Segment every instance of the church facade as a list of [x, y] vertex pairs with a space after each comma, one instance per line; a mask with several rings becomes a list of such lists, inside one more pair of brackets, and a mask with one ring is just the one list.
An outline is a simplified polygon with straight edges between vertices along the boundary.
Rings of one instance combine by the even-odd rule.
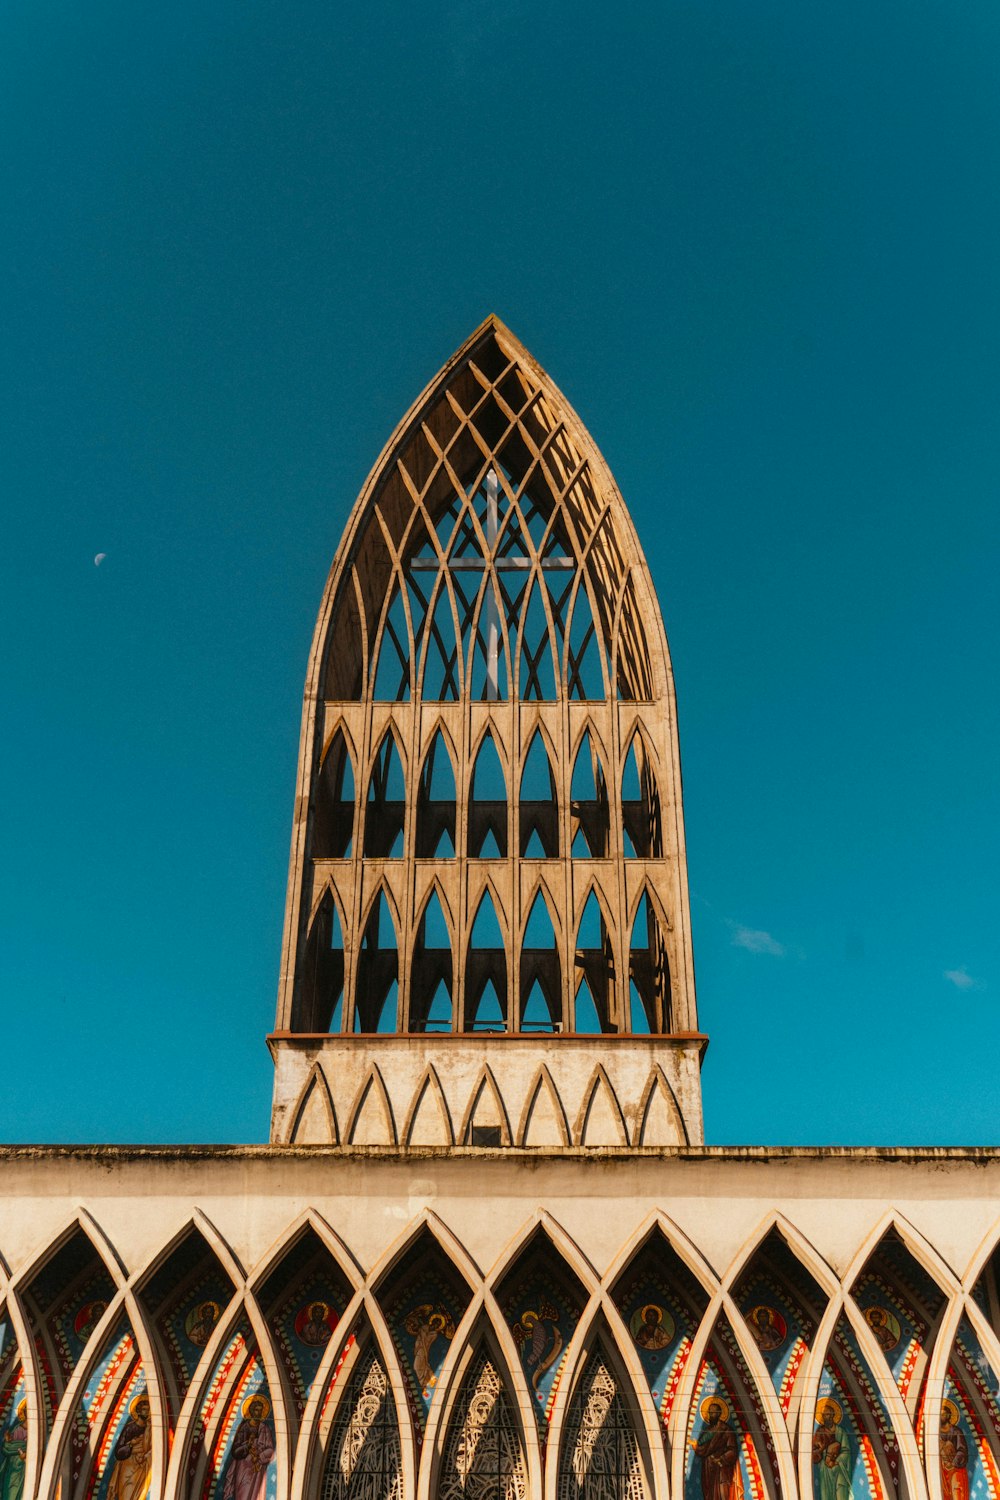
[[699, 1076], [706, 1039], [697, 1027], [676, 712], [666, 636], [639, 540], [606, 463], [569, 403], [508, 329], [491, 317], [438, 373], [387, 443], [352, 511], [325, 590], [307, 672], [278, 1007], [269, 1045], [276, 1070], [269, 1146], [221, 1148], [6, 1148], [0, 1228], [0, 1500], [633, 1500], [1000, 1500], [1000, 1154], [967, 1150], [728, 1149], [704, 1146]]

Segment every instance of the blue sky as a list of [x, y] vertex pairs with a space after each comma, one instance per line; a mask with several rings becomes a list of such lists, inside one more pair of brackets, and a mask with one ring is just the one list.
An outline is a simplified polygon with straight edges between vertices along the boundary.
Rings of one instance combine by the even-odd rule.
[[5, 857], [0, 866], [4, 1071], [0, 1139], [216, 1141], [266, 1139], [273, 1017], [303, 674], [321, 587], [351, 503], [389, 431], [431, 374], [491, 309], [505, 319], [563, 388], [601, 445], [637, 522], [660, 595], [677, 674], [700, 1018], [712, 1038], [703, 1076], [711, 1143], [989, 1143], [1000, 1139], [997, 701], [1000, 277], [1000, 10], [992, 3], [659, 0], [654, 4], [323, 4], [302, 0], [175, 0], [171, 6], [12, 0], [0, 17], [2, 425]]

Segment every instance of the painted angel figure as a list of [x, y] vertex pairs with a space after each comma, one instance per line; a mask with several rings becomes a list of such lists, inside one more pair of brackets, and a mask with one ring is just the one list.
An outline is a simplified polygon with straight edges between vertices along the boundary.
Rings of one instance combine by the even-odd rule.
[[532, 1385], [537, 1394], [540, 1379], [556, 1360], [563, 1348], [563, 1338], [558, 1326], [559, 1310], [544, 1298], [536, 1309], [526, 1309], [512, 1329], [514, 1340], [520, 1350], [526, 1350], [524, 1357], [527, 1367], [532, 1370]]
[[430, 1362], [431, 1351], [440, 1336], [450, 1340], [454, 1337], [455, 1325], [450, 1315], [443, 1309], [430, 1304], [423, 1304], [413, 1309], [407, 1316], [404, 1324], [406, 1331], [414, 1337], [414, 1347], [413, 1362], [414, 1372], [421, 1389], [426, 1395], [436, 1382], [436, 1377]]

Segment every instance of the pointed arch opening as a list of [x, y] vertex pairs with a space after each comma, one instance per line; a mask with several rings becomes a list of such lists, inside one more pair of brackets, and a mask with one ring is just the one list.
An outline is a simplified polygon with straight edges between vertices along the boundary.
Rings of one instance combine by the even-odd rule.
[[372, 697], [375, 702], [409, 702], [411, 695], [411, 669], [410, 626], [407, 616], [405, 588], [401, 586], [401, 576], [397, 573], [394, 580], [392, 595], [382, 625], [380, 642], [373, 683]]
[[91, 1239], [77, 1223], [24, 1287], [21, 1296], [37, 1358], [48, 1377], [41, 1386], [43, 1433], [47, 1441], [76, 1365], [89, 1348], [88, 1358], [94, 1351], [90, 1344], [116, 1293], [115, 1282]]
[[689, 1418], [684, 1490], [685, 1500], [742, 1500], [743, 1496], [768, 1496], [770, 1500], [777, 1500], [781, 1492], [776, 1457], [776, 1443], [758, 1390], [727, 1317], [721, 1313], [713, 1328], [696, 1376]]
[[626, 1327], [647, 1380], [665, 1440], [683, 1376], [692, 1351], [693, 1342], [709, 1303], [707, 1291], [656, 1225], [611, 1287], [613, 1301]]
[[855, 1500], [906, 1500], [907, 1490], [901, 1467], [898, 1438], [879, 1389], [879, 1383], [868, 1363], [846, 1316], [840, 1315], [824, 1360], [813, 1418], [812, 1461], [818, 1477], [817, 1500], [836, 1500], [837, 1492], [832, 1481], [843, 1475]]
[[571, 784], [571, 852], [574, 858], [605, 858], [609, 850], [610, 813], [607, 786], [601, 761], [588, 728], [581, 740], [574, 763]]
[[465, 1030], [471, 1032], [504, 1032], [507, 1028], [507, 958], [503, 934], [491, 894], [488, 890], [483, 893], [476, 911], [467, 949], [465, 975]]
[[371, 858], [401, 858], [403, 854], [405, 807], [405, 780], [400, 752], [391, 730], [387, 730], [376, 754], [369, 781], [365, 813], [364, 854]]
[[321, 901], [312, 922], [305, 951], [297, 998], [296, 1029], [312, 1032], [341, 1031], [343, 1023], [343, 1000], [345, 973], [344, 936], [339, 909], [332, 890], [328, 888]]
[[573, 604], [566, 646], [566, 680], [567, 694], [571, 700], [600, 701], [606, 699], [605, 670], [600, 637], [596, 628], [585, 581], [585, 575], [581, 573]]
[[533, 1402], [539, 1433], [546, 1431], [564, 1371], [567, 1351], [588, 1298], [582, 1281], [543, 1229], [538, 1228], [527, 1240], [501, 1278], [496, 1295], [505, 1319], [510, 1327]]
[[417, 858], [454, 858], [456, 851], [456, 785], [453, 764], [443, 735], [439, 728], [435, 733], [421, 768], [416, 817], [416, 843], [415, 852]]
[[399, 1259], [379, 1281], [375, 1294], [382, 1308], [407, 1381], [411, 1405], [421, 1433], [439, 1382], [440, 1372], [472, 1295], [465, 1279], [426, 1225]]
[[636, 1035], [669, 1032], [672, 1024], [669, 961], [662, 930], [648, 892], [644, 891], [641, 895], [632, 926], [629, 959], [629, 1030]]
[[573, 1028], [577, 1034], [592, 1034], [613, 1032], [618, 1029], [615, 1018], [615, 978], [613, 949], [604, 910], [598, 898], [596, 890], [592, 888], [587, 898], [577, 930], [574, 970], [575, 1015]]
[[204, 1235], [193, 1223], [137, 1290], [137, 1297], [161, 1359], [159, 1364], [161, 1393], [165, 1399], [169, 1423], [173, 1429], [201, 1358], [235, 1291], [234, 1279]]
[[287, 1381], [297, 1419], [300, 1424], [324, 1352], [352, 1298], [352, 1288], [333, 1255], [311, 1225], [307, 1225], [272, 1266], [256, 1295], [272, 1338], [273, 1346]]
[[392, 912], [384, 890], [380, 889], [370, 909], [363, 933], [357, 961], [354, 1003], [354, 1033], [391, 1033], [397, 1030], [398, 976], [398, 945]]
[[455, 1392], [448, 1419], [436, 1488], [437, 1500], [525, 1500], [528, 1488], [527, 1461], [516, 1403], [510, 1394], [501, 1359], [490, 1341], [480, 1340]]
[[814, 1344], [815, 1335], [827, 1303], [827, 1296], [777, 1228], [773, 1228], [748, 1261], [734, 1287], [733, 1297], [769, 1372], [784, 1417], [792, 1424], [792, 1414], [797, 1410], [799, 1389], [798, 1382]]
[[545, 607], [542, 581], [539, 576], [531, 587], [521, 616], [519, 646], [519, 696], [523, 702], [540, 701], [552, 702], [557, 700], [555, 651]]
[[438, 586], [430, 622], [426, 632], [421, 681], [421, 694], [424, 702], [453, 702], [459, 700], [461, 685], [460, 653], [456, 628], [455, 604], [446, 580], [442, 579]]
[[522, 941], [520, 961], [520, 1010], [519, 1025], [522, 1032], [560, 1032], [563, 1025], [561, 967], [552, 917], [543, 894], [539, 888], [531, 905]]
[[507, 787], [502, 765], [492, 733], [487, 731], [477, 751], [472, 775], [468, 819], [468, 854], [470, 858], [506, 858], [508, 849]]
[[559, 812], [556, 785], [551, 763], [541, 731], [536, 729], [529, 746], [522, 773], [519, 797], [519, 853], [522, 858], [557, 858], [559, 853]]
[[557, 1491], [558, 1500], [649, 1500], [653, 1492], [643, 1456], [644, 1443], [638, 1427], [635, 1398], [604, 1342], [599, 1339], [586, 1363], [567, 1413], [560, 1446]]
[[353, 768], [345, 737], [342, 730], [338, 730], [324, 757], [317, 782], [313, 835], [314, 857], [321, 859], [347, 858], [351, 855], [355, 802], [355, 788]]
[[622, 783], [623, 845], [626, 858], [663, 858], [662, 812], [657, 781], [643, 736], [638, 728], [633, 735], [623, 770]]
[[453, 963], [450, 931], [437, 889], [431, 893], [422, 911], [415, 940], [411, 970], [408, 1031], [416, 1032], [449, 1032], [452, 1028], [453, 1002]]
[[947, 1300], [945, 1292], [909, 1251], [896, 1229], [892, 1227], [883, 1237], [854, 1282], [851, 1293], [885, 1358], [911, 1418], [915, 1417], [920, 1404], [929, 1361]]
[[944, 1500], [965, 1500], [968, 1495], [997, 1494], [1000, 1490], [1000, 1379], [995, 1367], [996, 1361], [987, 1356], [968, 1316], [962, 1316], [948, 1357], [943, 1398], [938, 1409], [922, 1412], [921, 1440], [929, 1420], [938, 1424], [938, 1451]]
[[324, 696], [331, 701], [360, 701], [363, 695], [366, 654], [364, 645], [365, 635], [359, 599], [359, 591], [355, 572], [352, 568], [343, 579], [327, 642], [323, 688]]
[[403, 1500], [403, 1467], [398, 1413], [385, 1365], [373, 1338], [369, 1335], [360, 1345], [338, 1403], [326, 1445], [319, 1491], [319, 1500]]

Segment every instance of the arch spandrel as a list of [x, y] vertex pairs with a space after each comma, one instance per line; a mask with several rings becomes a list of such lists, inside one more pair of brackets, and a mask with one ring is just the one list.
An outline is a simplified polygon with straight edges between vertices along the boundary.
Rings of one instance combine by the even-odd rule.
[[[608, 1082], [630, 1120], [640, 1100], [622, 1097], [621, 1074], [646, 1079], [658, 1061], [681, 1103], [686, 1138], [701, 1139], [699, 1063], [673, 682], [665, 633], [636, 531], [604, 459], [571, 405], [511, 332], [491, 316], [444, 366], [400, 423], [361, 489], [327, 582], [308, 666], [276, 1036], [275, 1139], [285, 1139], [304, 1083], [283, 1037], [311, 1032], [335, 1004], [308, 991], [316, 960], [308, 951], [309, 922], [323, 858], [317, 829], [322, 752], [342, 724], [354, 775], [355, 827], [338, 886], [345, 912], [343, 1016], [355, 1016], [364, 967], [356, 961], [374, 880], [385, 879], [394, 891], [400, 964], [397, 1033], [425, 1008], [404, 970], [418, 935], [422, 898], [436, 881], [457, 933], [468, 933], [484, 886], [484, 863], [501, 898], [506, 1024], [503, 1033], [476, 1028], [476, 1009], [465, 1001], [465, 956], [455, 947], [450, 1054], [480, 1065], [489, 1057], [510, 1114], [508, 1071], [491, 1062], [500, 1047], [516, 1039], [539, 965], [522, 962], [520, 943], [537, 880], [518, 877], [522, 857], [544, 866], [547, 889], [578, 893], [596, 883], [606, 904], [607, 946], [619, 990], [599, 1032], [576, 1025], [577, 976], [570, 935], [560, 930], [545, 1002], [551, 1018], [545, 1032], [566, 1060], [552, 1072], [561, 1110], [576, 1120], [605, 1038], [656, 1043], [641, 1068], [622, 1062]], [[637, 735], [655, 776], [656, 836], [645, 840], [641, 874], [661, 921], [665, 995], [634, 1039], [624, 995], [634, 877], [626, 878], [621, 766]], [[453, 834], [439, 839], [423, 777], [428, 746], [442, 731], [456, 785]], [[585, 731], [601, 767], [591, 837], [574, 842], [570, 777]], [[391, 744], [402, 770], [403, 796], [386, 796], [381, 833], [368, 789], [384, 745]], [[473, 800], [476, 759], [489, 738], [506, 781], [503, 806]], [[521, 796], [521, 775], [538, 729], [552, 776], [552, 797]], [[391, 1033], [356, 1038], [343, 1026], [339, 1069], [352, 1048], [390, 1049]], [[327, 844], [346, 849], [346, 796], [335, 803], [343, 829]], [[364, 872], [364, 854], [386, 866]], [[454, 1103], [459, 1119], [470, 1101]]]

